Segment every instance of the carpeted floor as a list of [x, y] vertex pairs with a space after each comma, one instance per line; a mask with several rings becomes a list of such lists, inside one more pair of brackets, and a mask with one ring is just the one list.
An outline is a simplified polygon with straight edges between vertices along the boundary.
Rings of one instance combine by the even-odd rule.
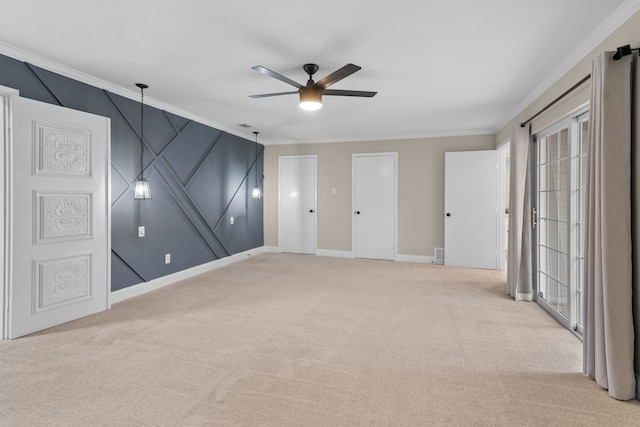
[[581, 373], [582, 343], [534, 303], [514, 302], [504, 294], [504, 274], [500, 272], [369, 260], [354, 260], [283, 254], [263, 254], [113, 306], [112, 310], [16, 340], [0, 342], [0, 426], [52, 425], [165, 426], [213, 425], [230, 426], [414, 426], [459, 425], [514, 426], [536, 425], [617, 426], [640, 425], [640, 402], [618, 402]]

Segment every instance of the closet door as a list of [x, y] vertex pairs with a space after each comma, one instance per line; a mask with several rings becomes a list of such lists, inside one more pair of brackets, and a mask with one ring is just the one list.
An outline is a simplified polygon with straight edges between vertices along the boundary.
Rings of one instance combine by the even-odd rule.
[[497, 269], [498, 263], [498, 155], [496, 150], [485, 150], [483, 151], [457, 152], [445, 152], [445, 210], [444, 214], [445, 234], [445, 265], [491, 269]]
[[279, 248], [281, 252], [308, 254], [315, 254], [316, 248], [316, 229], [317, 225], [316, 204], [317, 156], [280, 156], [279, 161]]
[[397, 153], [375, 153], [371, 154], [353, 154], [353, 250], [355, 258], [364, 258], [390, 260], [394, 260], [396, 256], [397, 204]]

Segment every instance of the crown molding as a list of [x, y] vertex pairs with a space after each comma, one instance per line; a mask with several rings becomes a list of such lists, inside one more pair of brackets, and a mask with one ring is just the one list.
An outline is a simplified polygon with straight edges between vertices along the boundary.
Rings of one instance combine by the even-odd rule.
[[[61, 75], [72, 79], [110, 92], [136, 101], [139, 99], [139, 91], [123, 87], [110, 82], [90, 75], [14, 46], [0, 41], [0, 54], [16, 59]], [[210, 119], [199, 116], [166, 103], [157, 100], [145, 94], [145, 104], [200, 123], [234, 135], [245, 139], [252, 140], [251, 131], [245, 133], [239, 130], [225, 126]]]
[[640, 10], [640, 0], [629, 0], [624, 3], [611, 15], [589, 36], [566, 57], [533, 91], [511, 110], [509, 114], [493, 129], [493, 133], [497, 133], [505, 127], [556, 83], [599, 45], [633, 15]]
[[342, 143], [361, 142], [388, 141], [399, 141], [421, 139], [456, 137], [490, 135], [496, 134], [492, 129], [472, 129], [470, 130], [451, 130], [447, 131], [431, 132], [412, 134], [385, 135], [381, 136], [377, 135], [373, 135], [353, 137], [339, 137], [324, 139], [308, 139], [306, 140], [282, 139], [278, 142], [271, 142], [266, 145], [290, 145]]

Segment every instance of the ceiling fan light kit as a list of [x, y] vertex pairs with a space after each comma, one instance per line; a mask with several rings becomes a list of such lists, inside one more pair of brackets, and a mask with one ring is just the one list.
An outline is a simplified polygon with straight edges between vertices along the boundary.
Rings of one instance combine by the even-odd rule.
[[310, 87], [304, 87], [299, 90], [300, 96], [300, 102], [299, 106], [303, 109], [309, 111], [314, 111], [322, 108], [322, 89], [312, 86]]
[[310, 111], [313, 111], [322, 108], [322, 95], [365, 97], [374, 97], [378, 92], [364, 91], [340, 90], [328, 89], [330, 86], [361, 69], [361, 67], [353, 64], [349, 64], [324, 77], [315, 83], [312, 76], [320, 69], [318, 65], [309, 63], [303, 66], [304, 70], [309, 76], [306, 86], [292, 80], [285, 76], [259, 65], [251, 68], [254, 70], [284, 82], [297, 88], [297, 91], [284, 92], [254, 95], [250, 95], [251, 98], [260, 98], [293, 94], [299, 94], [300, 100], [300, 108]]

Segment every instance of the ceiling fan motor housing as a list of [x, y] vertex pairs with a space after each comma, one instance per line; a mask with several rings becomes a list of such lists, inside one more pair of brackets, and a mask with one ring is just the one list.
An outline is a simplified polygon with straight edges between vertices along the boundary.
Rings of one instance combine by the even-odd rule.
[[316, 64], [309, 63], [303, 65], [303, 70], [310, 76], [311, 76], [317, 72], [319, 68], [320, 67]]

